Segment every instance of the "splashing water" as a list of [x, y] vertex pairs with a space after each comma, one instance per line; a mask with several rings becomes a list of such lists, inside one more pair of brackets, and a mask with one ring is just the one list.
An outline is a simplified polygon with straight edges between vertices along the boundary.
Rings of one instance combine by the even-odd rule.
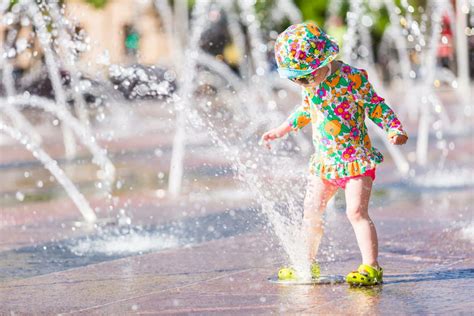
[[[73, 159], [77, 153], [75, 135], [92, 153], [92, 162], [98, 165], [100, 169], [97, 174], [101, 182], [98, 186], [109, 199], [112, 184], [115, 179], [115, 168], [107, 156], [106, 151], [99, 147], [90, 129], [85, 111], [83, 96], [78, 93], [82, 90], [77, 88], [79, 79], [79, 73], [75, 67], [72, 51], [73, 42], [66, 29], [69, 23], [56, 3], [40, 4], [30, 0], [24, 0], [12, 4], [12, 9], [6, 16], [4, 21], [7, 27], [16, 23], [23, 25], [33, 25], [35, 29], [35, 34], [44, 54], [44, 61], [54, 95], [54, 102], [28, 93], [21, 95], [16, 95], [12, 73], [12, 67], [8, 67], [10, 61], [5, 59], [5, 54], [2, 54], [4, 84], [7, 97], [0, 99], [0, 110], [8, 115], [16, 128], [12, 129], [5, 125], [3, 131], [18, 140], [28, 139], [25, 145], [26, 149], [35, 148], [36, 157], [43, 162], [47, 162], [46, 168], [50, 170], [53, 168], [55, 176], [64, 187], [71, 198], [80, 210], [86, 221], [94, 221], [96, 217], [83, 195], [79, 193], [68, 177], [57, 167], [57, 163], [40, 147], [41, 137], [32, 125], [26, 120], [18, 109], [27, 106], [39, 108], [56, 116], [61, 123], [66, 159]], [[61, 78], [60, 65], [71, 74], [70, 79], [71, 89], [66, 89]], [[68, 98], [71, 94], [80, 119], [76, 119], [68, 109]], [[61, 48], [61, 54], [54, 51], [53, 46], [54, 36], [56, 36]], [[18, 43], [10, 43], [13, 50], [13, 56], [18, 53]], [[47, 29], [49, 24], [55, 29], [51, 32]], [[43, 14], [47, 8], [48, 16]], [[63, 56], [64, 60], [59, 59]]]
[[138, 254], [178, 247], [181, 243], [176, 237], [158, 233], [151, 233], [136, 231], [138, 232], [132, 231], [127, 234], [122, 234], [118, 233], [114, 234], [103, 234], [96, 238], [88, 238], [79, 240], [68, 248], [75, 254], [79, 256], [100, 254], [104, 254], [108, 256], [127, 255], [137, 253]]
[[[288, 255], [291, 263], [303, 277], [308, 277], [308, 263], [301, 238], [298, 233], [301, 222], [301, 207], [297, 207], [303, 196], [294, 193], [295, 186], [285, 180], [273, 181], [267, 176], [277, 174], [277, 157], [264, 154], [263, 149], [258, 143], [258, 136], [256, 132], [260, 129], [258, 121], [248, 125], [249, 117], [254, 119], [255, 115], [242, 115], [243, 122], [233, 121], [231, 126], [222, 130], [213, 117], [202, 111], [200, 102], [208, 103], [204, 100], [192, 103], [189, 96], [194, 88], [193, 79], [197, 74], [198, 54], [190, 54], [183, 68], [188, 71], [182, 88], [173, 99], [179, 101], [177, 109], [185, 115], [180, 121], [182, 125], [183, 120], [197, 129], [206, 129], [211, 137], [212, 141], [222, 149], [224, 153], [232, 162], [240, 180], [254, 195], [261, 206], [260, 212], [266, 217], [269, 222], [270, 227], [275, 233], [280, 244]], [[256, 82], [262, 82], [263, 86], [261, 98], [266, 99], [270, 98], [270, 87], [268, 82], [258, 77], [269, 72], [265, 56], [259, 52], [263, 46], [260, 35], [256, 36], [258, 29], [257, 20], [246, 21], [249, 30], [255, 35], [251, 44], [253, 45], [252, 54], [254, 61], [261, 73], [250, 78]], [[206, 24], [202, 13], [207, 11], [208, 1], [197, 1], [193, 13], [192, 30], [189, 51], [194, 52], [198, 51], [199, 39]], [[253, 8], [243, 1], [239, 3], [247, 16], [254, 16]], [[251, 104], [242, 111], [249, 109], [255, 111], [256, 107]], [[268, 117], [279, 113], [276, 111], [267, 111]], [[281, 115], [274, 116], [275, 122], [283, 120]], [[240, 104], [245, 103], [246, 99], [241, 99]], [[224, 74], [232, 72], [220, 70]], [[220, 69], [226, 69], [223, 64]], [[227, 77], [233, 80], [233, 75]], [[257, 102], [257, 98], [250, 101]], [[181, 106], [186, 106], [185, 111]]]
[[469, 241], [472, 243], [474, 243], [474, 223], [471, 223], [466, 226], [462, 228], [461, 229], [459, 233], [462, 240], [463, 239]]
[[474, 186], [474, 170], [469, 168], [459, 168], [457, 169], [443, 169], [431, 170], [422, 175], [418, 175], [414, 177], [413, 182], [419, 187], [440, 189], [441, 188], [459, 188], [470, 187]]
[[[238, 66], [240, 77], [225, 64], [200, 49], [199, 41], [209, 22], [206, 14], [211, 6], [211, 1], [198, 0], [195, 4], [191, 26], [192, 33], [185, 49], [176, 49], [173, 54], [178, 62], [175, 66], [180, 80], [178, 89], [169, 102], [174, 102], [176, 117], [176, 131], [173, 149], [169, 187], [169, 191], [178, 195], [184, 170], [183, 165], [186, 136], [193, 137], [191, 129], [207, 131], [212, 141], [232, 163], [239, 179], [254, 196], [260, 207], [257, 216], [265, 216], [269, 228], [273, 230], [291, 263], [303, 277], [308, 277], [308, 260], [300, 231], [302, 216], [302, 202], [304, 197], [305, 177], [295, 166], [303, 165], [297, 155], [308, 153], [304, 149], [305, 138], [301, 136], [290, 139], [290, 143], [296, 142], [297, 146], [286, 148], [281, 144], [270, 154], [258, 144], [258, 136], [263, 130], [280, 122], [285, 117], [277, 108], [275, 100], [275, 90], [284, 85], [270, 70], [267, 54], [270, 50], [264, 40], [260, 24], [252, 1], [225, 1], [214, 3], [227, 14], [229, 30], [233, 41], [240, 50], [241, 56], [246, 56]], [[164, 249], [180, 243], [171, 236], [134, 233], [125, 235], [107, 235], [95, 240], [83, 240], [73, 247], [76, 254], [99, 253], [116, 254]], [[93, 152], [94, 160], [104, 171], [109, 182], [113, 180], [114, 170], [104, 151], [96, 146], [93, 137], [84, 126], [64, 115], [63, 134], [66, 139], [70, 129], [77, 134]], [[416, 178], [418, 186], [429, 182], [433, 187], [473, 185], [467, 175], [473, 172], [461, 170], [451, 177], [443, 173], [437, 173]], [[59, 84], [57, 64], [49, 47], [51, 43], [44, 40], [46, 60], [55, 92], [57, 106], [62, 107], [65, 103], [63, 88]], [[215, 82], [222, 83], [217, 94], [225, 101], [218, 102], [196, 93], [196, 85], [210, 72]], [[361, 0], [352, 2], [349, 17], [349, 34], [355, 34], [360, 21], [367, 21]], [[302, 17], [290, 1], [280, 0], [275, 11], [280, 18], [286, 14], [293, 23]], [[173, 39], [174, 33], [168, 1], [155, 0], [156, 8], [164, 14], [164, 25], [169, 39]], [[360, 37], [364, 47], [357, 52], [372, 63], [368, 30], [364, 28]], [[388, 147], [399, 169], [405, 173], [408, 169], [408, 163], [398, 150]], [[48, 38], [42, 19], [35, 10], [30, 9], [30, 15], [34, 17], [42, 40]], [[223, 108], [224, 115], [217, 116], [209, 110], [215, 103]], [[358, 43], [355, 36], [350, 36], [346, 47], [349, 51]], [[426, 136], [429, 122], [425, 121], [419, 130]], [[45, 102], [33, 102], [29, 99], [12, 103], [42, 104]], [[472, 227], [468, 226], [463, 231], [466, 236], [472, 236]], [[439, 101], [425, 98], [426, 103], [434, 104]], [[427, 138], [419, 142], [425, 150]], [[426, 76], [430, 78], [434, 75], [430, 73]], [[59, 114], [63, 110], [54, 109]], [[58, 20], [57, 12], [53, 17]], [[408, 58], [404, 54], [401, 59]], [[243, 32], [243, 25], [247, 32]]]
[[94, 222], [97, 217], [87, 201], [61, 169], [58, 167], [57, 162], [50, 157], [46, 152], [39, 147], [25, 135], [18, 131], [0, 122], [0, 131], [7, 134], [22, 144], [28, 150], [32, 153], [34, 157], [41, 161], [44, 165], [55, 177], [64, 188], [75, 204], [87, 222]]

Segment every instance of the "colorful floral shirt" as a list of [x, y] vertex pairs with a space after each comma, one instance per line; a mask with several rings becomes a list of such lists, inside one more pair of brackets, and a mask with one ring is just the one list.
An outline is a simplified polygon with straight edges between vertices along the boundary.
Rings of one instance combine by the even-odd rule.
[[341, 67], [325, 79], [319, 86], [310, 88], [303, 88], [303, 104], [296, 109], [287, 119], [294, 130], [299, 130], [311, 122], [313, 130], [313, 140], [315, 151], [310, 160], [310, 172], [326, 179], [334, 179], [358, 175], [364, 173], [383, 161], [383, 156], [376, 148], [372, 147], [365, 122], [366, 115], [377, 125], [388, 133], [389, 138], [396, 134], [407, 135], [394, 112], [374, 90], [368, 79], [367, 71], [342, 63]]

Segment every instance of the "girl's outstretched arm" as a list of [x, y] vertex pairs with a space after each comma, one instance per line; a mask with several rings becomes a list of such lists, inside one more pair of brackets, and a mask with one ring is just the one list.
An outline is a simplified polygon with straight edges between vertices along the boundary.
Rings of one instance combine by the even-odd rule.
[[367, 72], [363, 69], [361, 76], [361, 85], [358, 92], [365, 109], [368, 116], [374, 123], [385, 131], [388, 135], [389, 140], [394, 144], [403, 144], [407, 142], [408, 137], [401, 123], [392, 109], [387, 105], [382, 97], [378, 96], [368, 78]]
[[310, 109], [310, 105], [308, 97], [303, 90], [303, 104], [297, 107], [284, 123], [282, 123], [279, 127], [272, 129], [268, 131], [263, 134], [261, 139], [265, 144], [268, 148], [271, 148], [268, 142], [273, 140], [284, 136], [293, 130], [294, 131], [298, 130], [302, 128], [308, 124], [311, 120], [309, 109]]

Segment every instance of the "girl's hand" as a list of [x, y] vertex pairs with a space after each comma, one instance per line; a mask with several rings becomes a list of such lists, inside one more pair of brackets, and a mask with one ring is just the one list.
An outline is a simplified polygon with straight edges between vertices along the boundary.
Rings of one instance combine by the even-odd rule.
[[273, 129], [264, 133], [261, 138], [261, 142], [262, 140], [263, 142], [268, 149], [271, 149], [270, 143], [268, 142], [278, 138], [281, 137], [279, 133], [278, 134], [278, 129], [274, 128], [276, 129]]
[[408, 139], [408, 137], [404, 135], [395, 135], [391, 137], [389, 141], [393, 144], [396, 145], [402, 145], [406, 143]]
[[291, 131], [291, 126], [288, 125], [290, 124], [282, 124], [282, 125], [278, 127], [264, 133], [261, 138], [261, 141], [263, 141], [268, 149], [272, 149], [271, 148], [269, 141], [272, 141], [278, 138], [280, 138], [284, 136], [290, 131]]

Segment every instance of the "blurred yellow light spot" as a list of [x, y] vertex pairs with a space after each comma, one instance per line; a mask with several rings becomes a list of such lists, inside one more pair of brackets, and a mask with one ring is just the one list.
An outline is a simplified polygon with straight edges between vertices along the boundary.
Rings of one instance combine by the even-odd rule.
[[233, 65], [237, 65], [240, 61], [241, 57], [238, 49], [236, 45], [234, 44], [229, 44], [231, 45], [227, 45], [224, 49], [223, 55], [225, 60], [230, 64]]
[[401, 17], [400, 20], [400, 24], [405, 27], [407, 24], [407, 20], [403, 17]]

